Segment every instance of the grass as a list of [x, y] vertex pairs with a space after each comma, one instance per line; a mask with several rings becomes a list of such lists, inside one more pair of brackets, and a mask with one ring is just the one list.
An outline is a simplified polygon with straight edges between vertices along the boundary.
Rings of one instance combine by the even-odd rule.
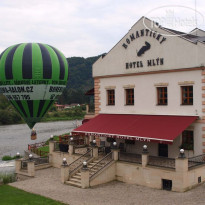
[[8, 155], [6, 155], [2, 157], [2, 161], [6, 161], [13, 160], [17, 158], [17, 156], [12, 157]]
[[43, 117], [41, 120], [41, 122], [45, 122], [56, 121], [70, 121], [77, 120], [81, 120], [85, 117], [83, 116], [75, 116], [73, 117], [65, 116], [63, 117]]
[[39, 147], [38, 150], [49, 152], [49, 146], [42, 146], [44, 147]]
[[[41, 147], [37, 148], [40, 152], [41, 151], [49, 152], [49, 140], [50, 140], [49, 138], [46, 142], [46, 146]], [[55, 141], [59, 141], [59, 136], [53, 136], [53, 140]]]
[[12, 187], [8, 185], [4, 185], [0, 186], [0, 204], [3, 205], [65, 205], [65, 204], [48, 198], [38, 195], [29, 193], [16, 188]]

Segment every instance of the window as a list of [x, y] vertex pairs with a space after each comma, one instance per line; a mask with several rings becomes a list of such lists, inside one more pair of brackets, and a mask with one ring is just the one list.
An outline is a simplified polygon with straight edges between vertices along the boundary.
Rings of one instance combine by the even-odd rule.
[[168, 101], [167, 96], [167, 87], [157, 87], [157, 102], [158, 100], [157, 104], [160, 105], [167, 105]]
[[168, 190], [168, 191], [172, 190], [172, 180], [162, 179], [162, 186], [163, 190]]
[[107, 104], [110, 105], [115, 105], [115, 90], [107, 90], [107, 101], [108, 99]]
[[134, 105], [134, 89], [127, 89], [125, 90], [126, 92], [126, 105]]
[[193, 131], [186, 130], [182, 132], [182, 144], [181, 148], [182, 148], [186, 150], [193, 150], [194, 146], [194, 140]]
[[182, 105], [193, 105], [193, 86], [183, 86], [181, 87], [182, 99]]

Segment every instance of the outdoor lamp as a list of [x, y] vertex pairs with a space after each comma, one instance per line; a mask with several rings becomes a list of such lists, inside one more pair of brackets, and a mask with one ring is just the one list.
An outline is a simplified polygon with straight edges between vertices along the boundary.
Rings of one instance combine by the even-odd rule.
[[83, 169], [87, 169], [87, 162], [85, 160], [83, 163]]
[[116, 148], [117, 148], [117, 142], [113, 142], [113, 147]]
[[93, 146], [96, 146], [96, 140], [93, 140]]
[[180, 149], [179, 159], [180, 158], [185, 158], [184, 149]]
[[16, 158], [20, 158], [20, 153], [18, 151], [16, 154]]
[[67, 163], [66, 158], [63, 158], [63, 164], [64, 166], [68, 164]]
[[148, 153], [147, 145], [143, 145], [143, 153]]
[[29, 154], [29, 160], [32, 160], [33, 156], [32, 154]]
[[50, 135], [50, 140], [53, 141], [53, 135]]
[[70, 140], [70, 144], [73, 145], [73, 137], [71, 137]]

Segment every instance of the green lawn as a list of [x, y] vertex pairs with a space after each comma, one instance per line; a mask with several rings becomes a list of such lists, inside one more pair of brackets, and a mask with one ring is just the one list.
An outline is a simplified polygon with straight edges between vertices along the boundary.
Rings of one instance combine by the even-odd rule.
[[0, 188], [0, 204], [3, 205], [64, 205], [66, 204], [44, 197], [43, 197], [39, 195], [29, 193], [16, 188], [12, 187], [8, 185], [1, 185]]
[[44, 147], [39, 147], [38, 150], [45, 151], [49, 152], [49, 146], [42, 146]]

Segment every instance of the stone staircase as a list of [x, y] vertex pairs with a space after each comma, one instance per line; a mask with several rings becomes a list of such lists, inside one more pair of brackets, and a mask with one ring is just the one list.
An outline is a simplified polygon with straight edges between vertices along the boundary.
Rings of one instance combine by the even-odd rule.
[[[81, 188], [81, 170], [79, 170], [76, 174], [72, 176], [69, 180], [65, 182], [65, 184]], [[102, 162], [101, 164], [95, 167], [94, 168], [90, 173], [91, 176], [94, 172], [96, 172], [97, 171], [105, 165]], [[90, 169], [100, 161], [100, 159], [96, 160], [95, 160], [89, 163], [88, 163], [87, 167], [88, 165], [88, 169]]]

